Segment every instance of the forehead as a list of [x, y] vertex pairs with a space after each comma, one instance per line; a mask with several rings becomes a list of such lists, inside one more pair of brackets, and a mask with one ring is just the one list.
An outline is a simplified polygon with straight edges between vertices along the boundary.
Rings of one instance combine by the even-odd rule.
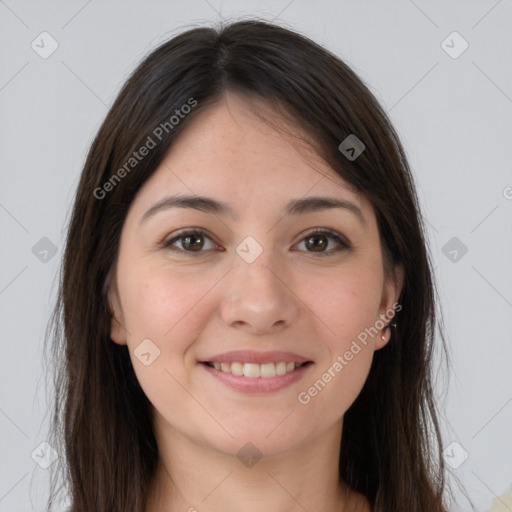
[[[148, 207], [156, 200], [170, 193], [192, 194], [213, 196], [236, 205], [237, 210], [245, 207], [270, 208], [274, 205], [287, 203], [292, 198], [298, 198], [309, 195], [327, 195], [352, 201], [363, 210], [371, 207], [364, 197], [339, 176], [312, 148], [308, 134], [275, 113], [262, 101], [248, 99], [232, 93], [227, 93], [217, 102], [209, 106], [194, 118], [175, 141], [162, 163], [138, 194], [137, 202], [141, 208]], [[257, 114], [263, 113], [263, 118]]]

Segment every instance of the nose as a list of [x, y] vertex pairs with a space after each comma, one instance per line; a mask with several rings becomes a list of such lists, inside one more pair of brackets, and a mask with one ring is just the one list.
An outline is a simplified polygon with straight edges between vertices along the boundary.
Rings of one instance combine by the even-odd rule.
[[228, 275], [226, 286], [223, 291], [223, 296], [220, 313], [224, 322], [231, 327], [243, 330], [247, 333], [255, 334], [276, 333], [290, 326], [297, 319], [300, 308], [300, 301], [294, 291], [294, 280], [290, 271], [278, 266], [272, 258], [271, 251], [264, 251], [254, 262], [248, 263], [242, 259], [237, 257], [234, 267]]

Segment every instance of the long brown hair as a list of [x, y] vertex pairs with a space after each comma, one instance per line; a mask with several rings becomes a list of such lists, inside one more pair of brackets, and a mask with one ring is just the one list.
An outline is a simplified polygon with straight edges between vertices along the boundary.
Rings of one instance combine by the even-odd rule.
[[[296, 121], [314, 141], [316, 151], [341, 177], [372, 201], [388, 270], [401, 263], [406, 273], [399, 302], [402, 307], [389, 343], [375, 354], [370, 373], [361, 392], [344, 417], [339, 469], [341, 479], [368, 498], [375, 512], [445, 512], [445, 470], [441, 456], [442, 444], [432, 385], [433, 348], [439, 321], [438, 300], [424, 228], [413, 180], [402, 145], [385, 112], [359, 77], [339, 58], [295, 31], [264, 22], [245, 20], [218, 28], [192, 28], [160, 45], [140, 63], [121, 90], [94, 139], [81, 174], [68, 231], [58, 298], [51, 324], [51, 358], [55, 363], [55, 402], [52, 414], [53, 444], [59, 446], [65, 460], [60, 476], [72, 502], [71, 512], [142, 512], [159, 455], [152, 427], [150, 404], [134, 374], [127, 347], [114, 344], [109, 337], [111, 316], [108, 305], [109, 277], [116, 261], [123, 222], [135, 195], [163, 160], [179, 133], [206, 107], [219, 99], [228, 90], [265, 100]], [[365, 151], [356, 159], [350, 162], [337, 147], [351, 133], [364, 143]], [[157, 144], [132, 168], [125, 167], [134, 152], [147, 143], [149, 136]], [[193, 97], [195, 107], [174, 126], [167, 121]], [[56, 476], [48, 503], [49, 510], [56, 499]], [[446, 348], [441, 329], [440, 346]]]

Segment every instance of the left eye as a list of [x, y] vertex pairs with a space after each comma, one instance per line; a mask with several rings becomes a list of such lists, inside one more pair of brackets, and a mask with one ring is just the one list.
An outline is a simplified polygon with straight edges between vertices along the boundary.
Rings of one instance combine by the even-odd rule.
[[[299, 244], [305, 244], [305, 246], [314, 249], [311, 251], [307, 251], [316, 253], [321, 256], [328, 255], [341, 250], [350, 248], [349, 244], [341, 235], [334, 231], [323, 229], [317, 229], [307, 235]], [[334, 249], [326, 250], [329, 245], [329, 239], [335, 241], [337, 245]]]
[[[313, 249], [305, 252], [313, 252], [320, 256], [332, 254], [341, 250], [350, 248], [350, 244], [337, 232], [325, 229], [317, 229], [309, 233], [296, 245], [304, 244], [307, 249]], [[190, 230], [178, 234], [167, 241], [163, 243], [163, 247], [172, 251], [195, 253], [206, 252], [201, 249], [206, 248], [207, 251], [218, 247], [208, 235], [203, 230]], [[326, 250], [329, 245], [329, 240], [334, 240], [337, 245], [332, 249]], [[210, 247], [206, 247], [208, 244], [204, 241], [210, 241]], [[178, 242], [182, 247], [175, 246]]]

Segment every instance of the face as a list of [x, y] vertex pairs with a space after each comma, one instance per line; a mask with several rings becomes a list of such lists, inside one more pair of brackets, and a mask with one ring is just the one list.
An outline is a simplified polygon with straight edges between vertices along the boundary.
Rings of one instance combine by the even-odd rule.
[[[160, 429], [181, 434], [196, 443], [232, 455], [249, 440], [265, 455], [296, 449], [341, 426], [343, 415], [358, 395], [368, 375], [374, 351], [383, 347], [389, 337], [388, 324], [400, 292], [401, 274], [397, 286], [384, 278], [383, 260], [375, 214], [367, 198], [351, 189], [332, 169], [297, 144], [298, 139], [270, 127], [255, 116], [248, 101], [229, 93], [224, 99], [200, 114], [182, 133], [163, 162], [139, 192], [129, 210], [123, 229], [111, 298], [113, 314], [111, 337], [115, 343], [128, 345], [133, 367], [141, 386], [154, 408], [154, 420]], [[186, 202], [172, 205], [168, 198], [205, 196], [216, 202]], [[323, 201], [310, 202], [310, 197], [329, 199], [330, 208]], [[373, 336], [364, 330], [377, 326], [378, 334]]]

